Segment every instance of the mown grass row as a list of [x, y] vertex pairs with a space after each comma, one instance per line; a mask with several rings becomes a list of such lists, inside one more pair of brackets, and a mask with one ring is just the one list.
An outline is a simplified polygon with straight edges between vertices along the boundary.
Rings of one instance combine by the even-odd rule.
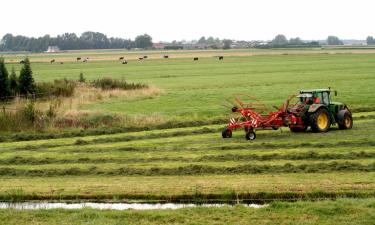
[[338, 159], [347, 160], [375, 158], [375, 152], [367, 152], [363, 151], [355, 152], [349, 152], [345, 154], [335, 153], [319, 153], [315, 151], [307, 151], [307, 152], [287, 154], [271, 153], [273, 154], [230, 154], [208, 155], [193, 158], [191, 157], [148, 157], [150, 158], [142, 157], [119, 158], [109, 157], [111, 158], [90, 157], [68, 158], [54, 158], [48, 157], [44, 158], [16, 156], [4, 159], [0, 159], [0, 165], [33, 165], [56, 164], [95, 164], [116, 163], [120, 164], [135, 163], [167, 162], [215, 162], [238, 161], [259, 161], [282, 160], [334, 160]]
[[152, 125], [145, 127], [104, 127], [95, 129], [67, 130], [62, 131], [56, 130], [56, 132], [37, 133], [29, 132], [23, 132], [8, 134], [8, 133], [0, 135], [0, 142], [28, 141], [35, 140], [55, 139], [60, 138], [83, 137], [97, 135], [103, 135], [123, 133], [144, 131], [157, 130], [171, 129], [178, 128], [197, 127], [201, 126], [217, 124], [225, 124], [228, 119], [226, 118], [218, 118], [216, 119], [210, 119], [202, 121], [170, 121], [163, 124], [157, 125]]
[[133, 175], [152, 176], [185, 175], [223, 174], [259, 174], [282, 173], [319, 173], [339, 171], [343, 172], [347, 171], [370, 172], [375, 172], [375, 163], [371, 163], [367, 165], [356, 162], [345, 161], [346, 162], [313, 163], [295, 165], [291, 163], [286, 163], [282, 165], [264, 164], [259, 165], [249, 164], [227, 167], [223, 167], [204, 165], [191, 165], [176, 167], [156, 167], [144, 168], [124, 167], [109, 169], [104, 169], [94, 166], [87, 168], [74, 167], [63, 169], [52, 168], [36, 169], [27, 169], [7, 167], [0, 168], [0, 176], [83, 176], [94, 175], [117, 176], [125, 176]]
[[[181, 144], [175, 143], [171, 143], [160, 145], [153, 144], [145, 146], [132, 143], [127, 137], [123, 138], [112, 138], [118, 140], [123, 139], [123, 142], [129, 142], [129, 145], [124, 144], [118, 145], [104, 146], [96, 145], [94, 144], [114, 143], [106, 140], [100, 140], [96, 142], [92, 142], [79, 139], [72, 144], [63, 144], [45, 143], [37, 146], [29, 145], [1, 149], [3, 153], [7, 152], [28, 151], [33, 152], [55, 151], [55, 148], [62, 149], [66, 154], [67, 152], [74, 153], [93, 153], [116, 152], [144, 152], [167, 151], [173, 152], [178, 151], [200, 151], [204, 149], [207, 150], [238, 150], [251, 149], [255, 150], [300, 149], [320, 149], [325, 148], [336, 149], [352, 147], [356, 147], [371, 148], [375, 146], [375, 141], [364, 139], [365, 140], [340, 141], [331, 143], [327, 142], [315, 143], [306, 142], [296, 143], [275, 143], [263, 142], [259, 143], [255, 142], [244, 145], [244, 143], [224, 143], [210, 140], [198, 141], [182, 141]], [[140, 140], [147, 140], [147, 137], [141, 137], [134, 138]], [[170, 134], [165, 134], [166, 138]]]
[[[166, 123], [158, 125], [145, 127], [106, 127], [94, 129], [80, 130], [68, 130], [52, 132], [41, 133], [25, 132], [21, 132], [13, 134], [2, 134], [0, 137], [0, 142], [25, 141], [36, 140], [55, 139], [60, 138], [79, 137], [83, 137], [95, 135], [103, 135], [124, 133], [133, 132], [145, 131], [152, 130], [158, 130], [179, 128], [196, 127], [208, 125], [215, 125], [224, 124], [228, 122], [228, 118], [224, 117], [220, 118], [206, 120], [202, 121], [170, 121]], [[370, 120], [375, 119], [375, 115], [362, 115], [353, 117], [355, 121], [360, 120]], [[358, 112], [373, 112], [373, 109], [363, 109]], [[179, 135], [197, 134], [197, 130], [196, 132], [185, 133]], [[210, 130], [205, 130], [208, 132]], [[180, 134], [176, 134], [176, 136]]]

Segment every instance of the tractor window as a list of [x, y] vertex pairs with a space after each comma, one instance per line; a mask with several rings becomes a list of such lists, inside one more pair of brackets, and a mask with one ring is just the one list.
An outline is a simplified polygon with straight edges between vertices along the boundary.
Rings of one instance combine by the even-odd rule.
[[319, 103], [317, 104], [323, 103], [323, 97], [321, 92], [315, 93], [315, 94], [314, 98], [315, 96], [314, 103]]
[[323, 104], [328, 105], [329, 105], [329, 96], [328, 92], [323, 92], [322, 95], [323, 95], [322, 102]]

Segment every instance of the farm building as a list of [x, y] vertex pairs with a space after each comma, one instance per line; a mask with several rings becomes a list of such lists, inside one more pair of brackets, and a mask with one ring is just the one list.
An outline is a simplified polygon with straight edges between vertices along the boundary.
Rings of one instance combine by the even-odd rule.
[[48, 48], [46, 52], [49, 53], [59, 52], [60, 50], [58, 46], [48, 46]]
[[163, 43], [153, 43], [153, 44], [152, 48], [157, 49], [164, 49], [165, 48], [165, 44]]

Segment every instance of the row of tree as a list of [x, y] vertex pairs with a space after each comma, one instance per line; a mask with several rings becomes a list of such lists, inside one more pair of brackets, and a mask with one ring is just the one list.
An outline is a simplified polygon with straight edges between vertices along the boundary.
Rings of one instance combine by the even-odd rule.
[[270, 42], [266, 45], [260, 45], [256, 47], [260, 47], [303, 47], [318, 47], [320, 46], [319, 42], [315, 41], [307, 42], [300, 39], [299, 37], [287, 39], [285, 35], [281, 34], [278, 35]]
[[74, 33], [65, 33], [56, 37], [51, 37], [48, 35], [39, 38], [29, 37], [19, 35], [15, 36], [11, 34], [4, 35], [0, 43], [0, 51], [26, 51], [39, 52], [46, 51], [49, 46], [58, 46], [62, 50], [94, 49], [116, 49], [123, 48], [127, 49], [134, 48], [148, 48], [152, 47], [152, 37], [147, 34], [137, 36], [135, 40], [111, 37], [109, 38], [103, 33], [87, 31], [78, 36]]
[[368, 36], [366, 40], [368, 45], [375, 45], [375, 41], [373, 37], [374, 36]]
[[29, 59], [27, 57], [24, 61], [23, 67], [22, 68], [18, 77], [13, 67], [10, 76], [6, 67], [5, 66], [4, 58], [0, 58], [0, 100], [5, 101], [17, 95], [26, 95], [31, 94], [35, 92], [35, 85], [33, 77]]

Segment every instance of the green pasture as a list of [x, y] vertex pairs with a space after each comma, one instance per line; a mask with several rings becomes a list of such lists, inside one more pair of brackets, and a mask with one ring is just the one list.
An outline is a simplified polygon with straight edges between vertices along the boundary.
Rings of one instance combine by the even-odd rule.
[[[335, 99], [346, 103], [354, 110], [367, 111], [372, 111], [375, 103], [372, 87], [375, 83], [375, 54], [305, 54], [301, 51], [299, 55], [260, 55], [241, 57], [227, 57], [221, 62], [215, 57], [202, 58], [198, 61], [194, 61], [190, 58], [152, 59], [141, 61], [132, 60], [126, 65], [121, 64], [118, 60], [104, 61], [94, 61], [86, 63], [78, 62], [67, 62], [63, 64], [37, 63], [32, 64], [36, 81], [50, 81], [63, 78], [77, 79], [81, 71], [89, 81], [100, 77], [110, 77], [118, 79], [125, 79], [132, 82], [141, 82], [162, 89], [164, 93], [158, 96], [142, 97], [130, 100], [123, 97], [114, 98], [105, 103], [83, 105], [81, 109], [86, 109], [130, 115], [158, 115], [170, 120], [203, 120], [210, 118], [222, 117], [228, 115], [228, 109], [222, 106], [227, 98], [232, 99], [232, 94], [239, 93], [249, 94], [264, 102], [269, 106], [280, 106], [287, 97], [301, 89], [331, 87], [337, 89], [339, 94]], [[12, 64], [19, 70], [20, 64]], [[8, 63], [9, 68], [13, 65]]]

